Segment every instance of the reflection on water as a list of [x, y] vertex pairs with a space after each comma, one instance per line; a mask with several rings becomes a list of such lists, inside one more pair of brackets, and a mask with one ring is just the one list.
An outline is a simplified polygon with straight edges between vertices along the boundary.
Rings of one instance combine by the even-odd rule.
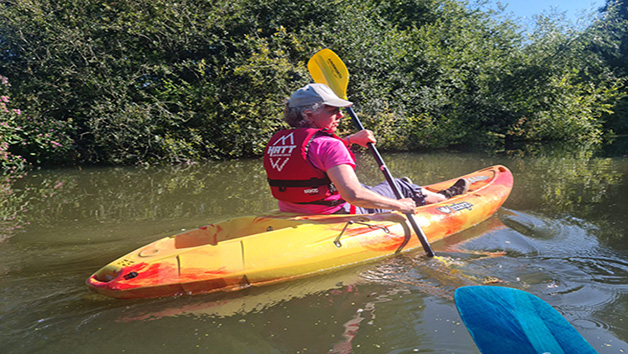
[[[184, 167], [118, 168], [97, 168], [39, 171], [5, 185], [0, 197], [0, 289], [0, 342], [8, 353], [192, 352], [337, 353], [397, 353], [426, 352], [478, 353], [459, 318], [452, 299], [456, 287], [481, 284], [502, 285], [523, 289], [544, 299], [568, 319], [600, 353], [628, 352], [628, 325], [625, 318], [628, 311], [628, 222], [628, 159], [620, 153], [605, 158], [600, 150], [537, 147], [500, 155], [471, 153], [387, 154], [384, 159], [395, 176], [407, 176], [421, 183], [430, 183], [496, 164], [506, 164], [515, 174], [515, 189], [503, 208], [490, 220], [433, 245], [439, 257], [429, 260], [418, 251], [332, 273], [261, 288], [249, 288], [237, 293], [130, 301], [113, 300], [89, 292], [83, 282], [91, 273], [123, 254], [162, 237], [188, 229], [237, 216], [259, 214], [275, 208], [260, 160], [241, 160]], [[358, 154], [362, 182], [378, 184], [383, 178], [368, 154]]]
[[274, 207], [266, 192], [267, 188], [263, 168], [257, 160], [244, 160], [183, 167], [149, 168], [121, 168], [43, 171], [34, 172], [14, 185], [15, 194], [20, 193], [20, 199], [15, 201], [15, 205], [32, 205], [20, 217], [21, 223], [27, 223], [36, 218], [38, 226], [44, 226], [48, 223], [63, 221], [67, 223], [86, 221], [94, 223], [108, 223], [143, 222], [168, 219], [174, 220], [212, 216], [221, 217], [245, 213], [251, 210], [256, 211]]

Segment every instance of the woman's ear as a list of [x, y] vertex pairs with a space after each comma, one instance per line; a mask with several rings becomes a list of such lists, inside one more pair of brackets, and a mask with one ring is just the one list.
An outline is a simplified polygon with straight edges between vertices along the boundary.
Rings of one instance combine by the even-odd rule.
[[303, 110], [302, 113], [303, 119], [307, 121], [308, 123], [313, 121], [313, 110], [309, 109], [305, 109], [307, 110]]

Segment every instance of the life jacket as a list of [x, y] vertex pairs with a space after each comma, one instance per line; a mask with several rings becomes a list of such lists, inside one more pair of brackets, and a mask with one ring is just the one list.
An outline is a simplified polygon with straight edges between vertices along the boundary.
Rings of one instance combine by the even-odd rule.
[[310, 143], [316, 136], [325, 135], [340, 139], [336, 135], [323, 130], [312, 128], [297, 128], [299, 129], [282, 130], [273, 135], [264, 152], [264, 164], [272, 194], [276, 199], [289, 202], [303, 204], [315, 204], [332, 206], [342, 204], [345, 200], [325, 200], [338, 192], [325, 172], [313, 166], [308, 159], [308, 150]]

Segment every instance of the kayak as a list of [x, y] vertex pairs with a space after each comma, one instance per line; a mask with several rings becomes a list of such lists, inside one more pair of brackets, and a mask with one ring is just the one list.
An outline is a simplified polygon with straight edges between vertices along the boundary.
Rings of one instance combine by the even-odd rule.
[[[303, 215], [274, 211], [266, 215], [240, 217], [208, 225], [158, 240], [123, 256], [100, 269], [87, 279], [87, 286], [93, 291], [114, 298], [147, 298], [197, 294], [236, 290], [280, 282], [337, 269], [421, 248], [421, 244], [402, 213], [394, 212], [356, 215], [344, 214], [322, 215]], [[505, 166], [497, 165], [462, 176], [470, 183], [468, 192], [439, 203], [417, 207], [415, 214], [417, 222], [431, 244], [482, 222], [495, 213], [506, 200], [513, 186], [513, 176]], [[446, 189], [459, 178], [422, 187], [432, 191]]]

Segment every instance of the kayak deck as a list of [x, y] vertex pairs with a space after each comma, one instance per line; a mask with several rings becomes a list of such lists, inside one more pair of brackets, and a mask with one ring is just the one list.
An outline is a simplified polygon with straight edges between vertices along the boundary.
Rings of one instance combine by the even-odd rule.
[[[403, 214], [396, 212], [360, 215], [302, 215], [275, 212], [262, 216], [241, 217], [209, 225], [158, 240], [118, 259], [94, 273], [87, 281], [88, 287], [98, 293], [117, 298], [143, 298], [239, 290], [250, 286], [279, 282], [411, 250], [421, 246]], [[463, 176], [471, 183], [468, 193], [450, 199], [444, 202], [417, 207], [416, 220], [430, 242], [434, 242], [482, 222], [496, 212], [509, 195], [513, 182], [511, 172], [503, 166], [494, 166]], [[423, 187], [435, 191], [447, 188], [455, 179]]]

